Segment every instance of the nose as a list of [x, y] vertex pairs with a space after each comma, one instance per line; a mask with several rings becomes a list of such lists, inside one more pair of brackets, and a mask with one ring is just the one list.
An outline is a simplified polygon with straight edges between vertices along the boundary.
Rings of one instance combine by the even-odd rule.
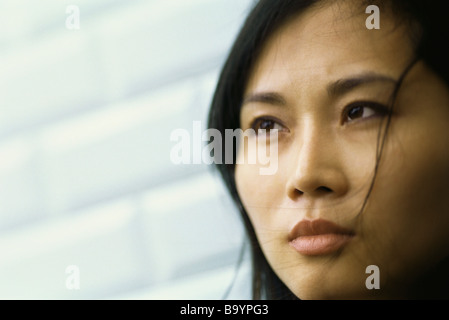
[[342, 150], [339, 150], [338, 143], [331, 133], [320, 132], [316, 132], [309, 131], [309, 134], [304, 135], [297, 148], [292, 151], [292, 162], [289, 179], [287, 185], [287, 192], [289, 197], [294, 200], [300, 197], [306, 197], [312, 199], [325, 197], [336, 198], [341, 197], [347, 193], [349, 188], [349, 182], [344, 170], [343, 160], [348, 158], [341, 154]]

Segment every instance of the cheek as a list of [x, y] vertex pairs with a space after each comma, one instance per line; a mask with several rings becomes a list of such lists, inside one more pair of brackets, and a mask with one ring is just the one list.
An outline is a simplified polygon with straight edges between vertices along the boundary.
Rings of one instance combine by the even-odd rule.
[[[235, 170], [235, 178], [237, 190], [241, 200], [257, 233], [258, 229], [267, 228], [263, 225], [269, 223], [267, 219], [270, 215], [264, 214], [269, 212], [278, 205], [278, 201], [282, 198], [282, 194], [285, 187], [280, 176], [282, 171], [279, 167], [278, 156], [278, 150], [272, 150], [270, 146], [265, 144], [263, 141], [259, 143], [252, 141], [245, 141], [240, 143]], [[262, 162], [266, 165], [260, 163], [259, 148], [261, 148], [269, 154], [276, 153], [276, 157], [267, 157], [268, 162]], [[274, 170], [265, 170], [268, 168]]]
[[387, 257], [389, 257], [389, 268], [394, 272], [410, 273], [421, 272], [442, 258], [449, 256], [449, 114], [449, 100], [448, 89], [444, 84], [425, 69], [422, 64], [415, 68], [415, 74], [421, 72], [421, 79], [410, 74], [409, 88], [403, 87], [409, 93], [398, 98], [399, 116], [392, 124], [387, 143], [380, 167], [379, 178], [376, 182], [376, 194], [373, 194], [373, 201], [378, 198], [383, 208], [378, 207], [377, 216], [372, 215], [373, 225], [382, 237]]
[[282, 191], [286, 188], [282, 183], [280, 175], [280, 170], [274, 175], [265, 176], [259, 174], [259, 166], [255, 165], [241, 164], [236, 165], [235, 177], [237, 190], [244, 207], [253, 226], [258, 240], [261, 245], [262, 249], [269, 258], [271, 258], [270, 252], [274, 246], [279, 246], [282, 239], [279, 231], [284, 232], [288, 229], [288, 220], [279, 216], [278, 211], [284, 207], [282, 203], [283, 196]]
[[250, 220], [263, 253], [271, 266], [279, 276], [285, 275], [286, 266], [293, 265], [291, 248], [287, 244], [287, 233], [289, 229], [289, 215], [294, 214], [295, 210], [289, 210], [282, 201], [285, 197], [282, 192], [285, 188], [282, 177], [282, 170], [278, 170], [277, 175], [266, 176], [260, 175], [258, 170], [260, 166], [252, 165], [236, 165], [235, 178], [238, 193]]
[[402, 276], [406, 278], [432, 264], [449, 254], [449, 150], [447, 129], [437, 130], [447, 126], [439, 126], [437, 122], [433, 122], [433, 127], [421, 122], [416, 124], [415, 128], [428, 128], [427, 131], [401, 128], [400, 123], [396, 128], [392, 127], [389, 140], [384, 150], [376, 179], [375, 187], [371, 195], [365, 216], [366, 227], [370, 238], [368, 242], [372, 244], [373, 257], [385, 266], [391, 275], [398, 278]]
[[256, 231], [259, 230], [263, 223], [263, 217], [268, 217], [265, 213], [269, 212], [271, 207], [272, 207], [277, 196], [275, 187], [274, 189], [269, 181], [272, 180], [272, 176], [263, 176], [259, 174], [259, 166], [244, 164], [237, 164], [235, 172], [236, 187], [241, 200], [248, 214], [250, 219], [254, 226]]

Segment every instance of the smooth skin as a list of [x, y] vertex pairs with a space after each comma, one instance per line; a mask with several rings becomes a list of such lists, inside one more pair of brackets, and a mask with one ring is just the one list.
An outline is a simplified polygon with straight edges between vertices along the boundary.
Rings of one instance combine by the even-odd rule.
[[[258, 164], [237, 164], [235, 176], [238, 192], [255, 230], [263, 251], [271, 267], [292, 292], [301, 299], [342, 299], [407, 298], [410, 283], [449, 254], [449, 89], [442, 80], [421, 61], [415, 63], [405, 77], [396, 99], [390, 125], [374, 185], [363, 212], [362, 207], [373, 180], [379, 131], [384, 132], [387, 112], [395, 85], [413, 58], [413, 45], [406, 27], [396, 23], [395, 18], [386, 8], [381, 8], [381, 29], [367, 30], [364, 23], [368, 15], [358, 1], [331, 1], [314, 7], [284, 24], [267, 41], [250, 75], [240, 116], [242, 129], [278, 129], [278, 166], [275, 175], [260, 175]], [[355, 235], [341, 250], [328, 254], [311, 256], [298, 253], [289, 243], [288, 233], [301, 220], [319, 218], [329, 220], [353, 231]], [[368, 276], [365, 269], [370, 265], [378, 265], [380, 273], [380, 289], [367, 289], [365, 282]], [[242, 143], [239, 157], [256, 151]], [[269, 137], [259, 135], [249, 139], [265, 139], [270, 144]]]

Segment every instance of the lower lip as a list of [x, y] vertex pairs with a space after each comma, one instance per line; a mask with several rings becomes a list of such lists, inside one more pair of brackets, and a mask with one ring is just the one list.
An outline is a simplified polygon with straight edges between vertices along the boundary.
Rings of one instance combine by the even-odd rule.
[[291, 241], [290, 240], [290, 245], [298, 252], [304, 255], [324, 255], [336, 252], [345, 246], [353, 237], [353, 235], [341, 234], [319, 234], [321, 235], [301, 236]]

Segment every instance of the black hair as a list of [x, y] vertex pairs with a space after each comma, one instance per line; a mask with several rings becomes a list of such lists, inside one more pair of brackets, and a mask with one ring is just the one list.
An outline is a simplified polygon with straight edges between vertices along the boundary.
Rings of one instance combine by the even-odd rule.
[[[283, 24], [290, 18], [319, 3], [327, 0], [259, 0], [247, 17], [233, 45], [223, 66], [212, 101], [208, 121], [208, 127], [217, 129], [223, 134], [226, 129], [236, 129], [240, 127], [240, 110], [246, 85], [252, 68], [268, 38]], [[368, 1], [360, 0], [361, 4], [371, 4], [388, 5], [394, 15], [400, 22], [409, 24], [409, 34], [416, 47], [414, 59], [402, 76], [394, 93], [393, 100], [399, 89], [403, 78], [413, 63], [418, 60], [423, 61], [449, 85], [448, 50], [449, 37], [446, 21], [445, 1], [439, 0], [430, 2], [419, 0], [402, 0]], [[250, 244], [253, 272], [252, 290], [254, 299], [298, 299], [295, 295], [286, 287], [271, 268], [266, 259], [257, 240], [255, 232], [238, 194], [234, 177], [236, 149], [233, 151], [234, 158], [232, 164], [223, 163], [216, 161], [216, 166], [227, 188], [241, 215]], [[390, 118], [383, 134], [379, 136], [378, 142], [382, 149]], [[376, 168], [379, 161], [381, 151], [377, 159]]]

